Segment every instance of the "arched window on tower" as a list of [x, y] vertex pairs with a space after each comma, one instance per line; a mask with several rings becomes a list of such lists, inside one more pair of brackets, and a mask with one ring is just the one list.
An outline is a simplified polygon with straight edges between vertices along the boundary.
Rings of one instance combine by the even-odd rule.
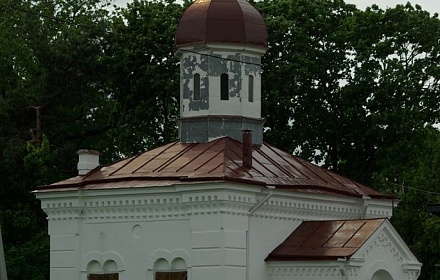
[[224, 73], [220, 75], [221, 96], [221, 100], [229, 100], [229, 79], [228, 74]]
[[198, 73], [194, 75], [193, 92], [193, 100], [200, 100], [200, 73], [199, 75]]
[[254, 100], [254, 76], [252, 75], [249, 76], [248, 93], [248, 100], [249, 102], [253, 102]]

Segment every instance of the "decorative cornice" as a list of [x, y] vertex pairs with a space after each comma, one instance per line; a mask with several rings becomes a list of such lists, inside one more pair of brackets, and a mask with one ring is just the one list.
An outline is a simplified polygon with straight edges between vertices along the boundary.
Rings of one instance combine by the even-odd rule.
[[399, 251], [383, 230], [369, 245], [362, 253], [362, 258], [365, 259], [373, 252], [379, 248], [382, 248], [382, 250], [390, 252], [394, 258], [394, 261], [399, 263], [402, 264], [404, 260], [402, 256]]
[[222, 186], [216, 188], [206, 189], [192, 189], [178, 188], [171, 192], [137, 192], [133, 194], [121, 194], [118, 190], [113, 195], [111, 190], [105, 190], [105, 196], [100, 196], [99, 193], [78, 192], [75, 196], [70, 191], [61, 201], [59, 197], [55, 199], [42, 197], [42, 208], [48, 216], [48, 220], [61, 220], [84, 219], [92, 221], [123, 220], [142, 220], [185, 219], [192, 215], [219, 213], [238, 215], [250, 215], [254, 217], [267, 219], [298, 220], [359, 219], [362, 213], [361, 203], [355, 198], [343, 198], [337, 196], [332, 199], [328, 196], [312, 196], [289, 194], [289, 196], [278, 194], [275, 190], [273, 195], [254, 212], [249, 214], [250, 209], [266, 196], [266, 190], [255, 189], [233, 188]]
[[343, 268], [338, 264], [329, 265], [328, 263], [321, 263], [323, 264], [316, 263], [312, 266], [308, 266], [301, 263], [296, 266], [291, 264], [289, 267], [285, 266], [271, 266], [269, 270], [269, 275], [276, 277], [286, 277], [295, 279], [300, 278], [301, 279], [305, 277], [321, 277], [324, 279], [340, 279], [344, 275], [357, 276], [358, 268]]

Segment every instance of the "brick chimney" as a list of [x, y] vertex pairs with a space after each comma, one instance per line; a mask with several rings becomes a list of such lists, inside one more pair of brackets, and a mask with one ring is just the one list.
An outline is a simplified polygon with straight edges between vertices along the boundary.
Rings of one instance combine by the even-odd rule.
[[77, 151], [79, 158], [77, 166], [78, 171], [78, 175], [82, 176], [85, 175], [100, 165], [99, 162], [99, 158], [100, 154], [98, 151], [86, 149], [82, 149]]
[[243, 130], [243, 165], [244, 167], [249, 169], [252, 168], [252, 153], [253, 149], [252, 136], [252, 131], [250, 130]]

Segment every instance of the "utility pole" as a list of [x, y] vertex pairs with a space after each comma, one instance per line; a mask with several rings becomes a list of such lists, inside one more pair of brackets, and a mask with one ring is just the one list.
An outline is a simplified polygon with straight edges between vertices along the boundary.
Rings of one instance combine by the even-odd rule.
[[2, 237], [1, 226], [0, 227], [0, 280], [7, 280], [7, 275], [6, 268], [5, 257], [4, 253]]
[[41, 115], [42, 107], [44, 106], [29, 106], [28, 108], [34, 109], [35, 111], [36, 123], [36, 127], [30, 129], [30, 132], [32, 140], [30, 141], [29, 142], [35, 145], [37, 148], [41, 146]]

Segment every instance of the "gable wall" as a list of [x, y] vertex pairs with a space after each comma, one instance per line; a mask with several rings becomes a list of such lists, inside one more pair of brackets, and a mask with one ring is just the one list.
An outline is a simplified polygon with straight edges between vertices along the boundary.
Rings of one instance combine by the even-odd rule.
[[[417, 279], [420, 273], [421, 265], [392, 227], [392, 225], [386, 220], [366, 243], [352, 257], [353, 261], [349, 265], [353, 267], [353, 272], [350, 279], [357, 279], [374, 280], [376, 275], [380, 274], [387, 275], [395, 280], [405, 279], [406, 280], [413, 280]], [[385, 274], [380, 272], [386, 271]]]

